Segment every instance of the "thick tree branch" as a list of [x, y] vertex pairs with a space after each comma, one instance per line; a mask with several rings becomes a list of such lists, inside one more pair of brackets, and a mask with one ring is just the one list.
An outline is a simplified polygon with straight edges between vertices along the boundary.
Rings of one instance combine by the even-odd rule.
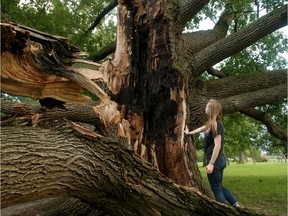
[[207, 68], [207, 73], [211, 75], [219, 78], [223, 78], [227, 76], [226, 74], [221, 71], [216, 69], [212, 67], [208, 69]]
[[249, 92], [234, 96], [226, 98], [219, 99], [223, 107], [223, 112], [228, 113], [236, 112], [245, 109], [263, 105], [270, 103], [276, 102], [283, 99], [287, 97], [287, 85], [285, 84], [280, 84], [282, 85], [273, 86], [273, 87], [260, 90], [252, 92]]
[[192, 56], [204, 48], [218, 41], [227, 35], [228, 29], [232, 22], [234, 18], [235, 14], [231, 9], [229, 6], [227, 6], [212, 30], [198, 31], [190, 33], [184, 33], [181, 35], [181, 39], [183, 39], [184, 46], [186, 51], [184, 55], [188, 55]]
[[[211, 88], [208, 94], [214, 95], [214, 97], [227, 97], [233, 94], [238, 92], [235, 87], [235, 85], [231, 92], [230, 91], [224, 92], [221, 89], [221, 92], [217, 91], [220, 87], [224, 88], [228, 85], [230, 86], [236, 83], [238, 83], [242, 88], [245, 92], [258, 89], [265, 88], [279, 84], [284, 83], [287, 85], [287, 71], [283, 70], [278, 71], [272, 71], [265, 73], [241, 75], [237, 77], [235, 77], [234, 81], [229, 80], [232, 78], [223, 79], [211, 81], [217, 83], [213, 88], [216, 91], [212, 91], [212, 86], [209, 86], [209, 80], [206, 87]], [[238, 110], [242, 113], [263, 123], [267, 128], [268, 132], [279, 139], [286, 141], [287, 139], [287, 131], [279, 127], [267, 113], [262, 112], [255, 109], [249, 108], [251, 109], [246, 109]], [[207, 72], [212, 75], [221, 78], [227, 77], [224, 73], [216, 69], [210, 68]], [[251, 82], [252, 79], [254, 83], [250, 83], [252, 88], [248, 88], [246, 84]]]
[[[213, 43], [226, 36], [229, 26], [234, 17], [234, 13], [232, 12], [230, 8], [225, 9], [225, 10], [216, 24], [213, 30], [200, 31], [189, 33], [185, 33], [181, 35], [185, 45], [184, 45], [190, 55], [192, 55], [199, 51], [205, 47]], [[202, 9], [203, 5], [205, 6], [205, 1], [185, 1], [187, 0], [181, 2], [180, 7], [183, 9], [180, 12], [180, 14], [184, 13], [191, 18], [194, 17], [190, 15], [194, 15]], [[116, 42], [112, 42], [107, 46], [102, 49], [97, 53], [90, 58], [95, 62], [99, 61], [103, 59], [114, 52], [116, 48]], [[180, 15], [181, 19], [177, 19], [176, 23], [179, 21], [185, 22], [182, 19], [185, 17], [181, 16]], [[176, 24], [177, 28], [185, 28]], [[192, 13], [189, 13], [191, 9]], [[189, 11], [189, 7], [191, 7], [190, 9]]]
[[282, 128], [278, 126], [268, 114], [254, 109], [244, 109], [240, 111], [242, 113], [263, 123], [267, 128], [268, 132], [279, 139], [284, 140], [282, 141], [287, 141], [287, 130]]
[[109, 55], [115, 52], [116, 48], [116, 41], [112, 42], [108, 45], [104, 47], [98, 52], [90, 57], [93, 62], [97, 62], [102, 60], [108, 56]]
[[50, 121], [54, 119], [64, 118], [76, 122], [80, 122], [92, 125], [100, 125], [102, 124], [99, 118], [95, 113], [92, 107], [100, 103], [96, 103], [82, 104], [76, 104], [66, 103], [65, 106], [67, 110], [56, 109], [43, 111], [43, 109], [38, 102], [24, 103], [12, 102], [4, 100], [1, 100], [1, 112], [6, 117], [2, 119], [1, 124], [6, 124], [13, 121], [17, 121], [17, 117], [19, 120], [19, 122], [29, 122], [34, 115], [41, 114], [35, 123], [40, 124], [41, 122]]
[[[67, 197], [61, 197], [51, 201], [47, 207], [51, 206], [50, 207], [43, 215], [48, 216], [52, 216], [59, 215], [63, 216], [80, 215], [85, 215], [94, 216], [105, 215], [105, 213], [102, 209], [93, 207], [86, 203], [82, 202], [78, 199]], [[26, 215], [28, 216], [32, 215], [30, 214], [31, 215]], [[40, 208], [41, 210], [41, 205]]]
[[179, 6], [179, 16], [178, 16], [174, 26], [175, 26], [176, 33], [177, 32], [181, 33], [185, 26], [187, 22], [193, 18], [203, 7], [209, 3], [209, 0], [181, 0]]
[[108, 6], [104, 8], [100, 14], [98, 15], [93, 23], [88, 29], [86, 32], [89, 32], [93, 30], [100, 22], [109, 12], [115, 8], [118, 4], [117, 0], [113, 0], [113, 2], [111, 2]]
[[58, 197], [54, 198], [51, 198], [28, 202], [15, 205], [2, 209], [1, 210], [1, 216], [13, 216], [17, 215], [26, 216], [38, 215], [53, 216], [57, 215], [62, 216], [81, 215], [94, 216], [105, 215], [105, 213], [99, 209], [93, 208], [88, 203], [84, 203], [77, 199], [68, 197]]
[[213, 29], [216, 35], [218, 35], [219, 38], [222, 38], [226, 36], [229, 28], [232, 22], [235, 18], [237, 12], [233, 9], [230, 4], [226, 4], [225, 9], [221, 15], [218, 21], [214, 27]]
[[[257, 72], [246, 74], [242, 74], [235, 76], [230, 76], [219, 79], [207, 81], [205, 82], [207, 95], [212, 98], [224, 98], [251, 92], [267, 88], [274, 86], [283, 84], [287, 84], [287, 70], [274, 70], [276, 71]], [[225, 74], [221, 74], [222, 78]], [[216, 74], [219, 75], [219, 72]]]
[[[59, 119], [48, 126], [55, 129], [28, 128], [18, 127], [3, 127], [1, 133], [2, 146], [1, 157], [2, 180], [1, 187], [2, 208], [18, 203], [58, 196], [72, 196], [113, 215], [153, 215], [157, 214], [165, 215], [168, 208], [169, 215], [207, 215], [212, 212], [217, 215], [223, 215], [223, 211], [227, 215], [257, 215], [244, 209], [236, 209], [221, 205], [198, 192], [192, 188], [178, 186], [147, 164], [131, 150], [108, 139], [81, 133], [76, 125], [68, 122], [63, 125]], [[205, 204], [197, 205], [198, 200]], [[22, 134], [21, 138], [15, 134]]]
[[[192, 75], [194, 76], [198, 76], [213, 65], [251, 45], [260, 39], [269, 34], [287, 25], [287, 5], [284, 5], [280, 8], [275, 10], [260, 18], [246, 27], [239, 31], [234, 34], [230, 35], [207, 47], [195, 54], [191, 59]], [[238, 42], [241, 41], [241, 43]]]

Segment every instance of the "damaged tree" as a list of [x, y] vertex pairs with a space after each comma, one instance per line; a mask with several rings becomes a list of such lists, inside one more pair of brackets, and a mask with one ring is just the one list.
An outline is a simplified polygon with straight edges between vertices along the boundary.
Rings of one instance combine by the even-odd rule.
[[[12, 23], [1, 23], [1, 59], [1, 87], [3, 91], [13, 95], [20, 95], [43, 100], [51, 98], [66, 102], [65, 106], [66, 110], [42, 110], [38, 105], [8, 104], [6, 109], [3, 101], [2, 112], [7, 115], [2, 121], [2, 189], [1, 193], [2, 207], [8, 207], [18, 203], [54, 197], [74, 197], [54, 199], [45, 204], [46, 208], [56, 202], [58, 207], [44, 213], [56, 216], [56, 212], [69, 215], [76, 210], [78, 214], [103, 215], [256, 215], [256, 213], [241, 209], [234, 209], [211, 200], [211, 194], [202, 181], [200, 172], [197, 167], [195, 145], [192, 139], [185, 137], [183, 133], [184, 126], [188, 123], [194, 128], [202, 124], [204, 119], [203, 110], [209, 98], [216, 98], [222, 103], [224, 112], [229, 113], [239, 111], [248, 113], [253, 107], [282, 100], [286, 97], [287, 75], [285, 70], [261, 72], [223, 78], [204, 82], [200, 75], [207, 71], [214, 75], [213, 65], [251, 45], [256, 41], [282, 27], [287, 25], [287, 7], [283, 6], [259, 19], [236, 33], [225, 38], [227, 29], [235, 14], [227, 9], [212, 31], [181, 34], [185, 24], [210, 1], [183, 1], [118, 1], [118, 12], [117, 41], [113, 60], [108, 60], [98, 64], [81, 59], [81, 52], [64, 38], [51, 35]], [[287, 140], [287, 132], [273, 125], [275, 135]], [[82, 93], [87, 90], [97, 96], [98, 102], [92, 101], [90, 97]], [[82, 65], [93, 65], [88, 69]], [[194, 39], [198, 44], [190, 42]], [[75, 210], [75, 203], [79, 204]], [[13, 124], [18, 126], [7, 126]]]

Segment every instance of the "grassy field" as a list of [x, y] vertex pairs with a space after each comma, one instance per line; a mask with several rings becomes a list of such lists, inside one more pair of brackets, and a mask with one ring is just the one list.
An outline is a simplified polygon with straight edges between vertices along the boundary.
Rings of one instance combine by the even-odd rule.
[[[256, 163], [255, 165], [251, 163], [243, 164], [231, 164], [226, 168], [224, 172], [223, 185], [232, 191], [242, 207], [253, 209], [260, 213], [271, 216], [287, 216], [287, 163], [283, 162], [275, 163], [277, 162], [271, 163], [268, 162], [264, 163]], [[199, 163], [199, 167], [204, 179], [208, 183], [207, 177], [204, 171], [204, 169]]]

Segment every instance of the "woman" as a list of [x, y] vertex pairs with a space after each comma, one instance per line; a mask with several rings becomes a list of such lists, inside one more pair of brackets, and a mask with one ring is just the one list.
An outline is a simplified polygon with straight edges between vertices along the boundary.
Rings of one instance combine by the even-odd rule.
[[222, 106], [217, 100], [211, 99], [207, 104], [205, 111], [207, 117], [207, 121], [206, 125], [196, 129], [190, 132], [187, 126], [185, 128], [184, 133], [188, 135], [193, 135], [204, 131], [205, 136], [205, 140], [204, 144], [205, 154], [207, 161], [207, 165], [205, 169], [207, 174], [210, 185], [213, 192], [217, 201], [223, 203], [229, 202], [232, 206], [236, 207], [240, 207], [236, 199], [229, 190], [222, 186], [223, 171], [226, 166], [226, 160], [223, 153], [224, 129], [221, 119], [222, 119]]

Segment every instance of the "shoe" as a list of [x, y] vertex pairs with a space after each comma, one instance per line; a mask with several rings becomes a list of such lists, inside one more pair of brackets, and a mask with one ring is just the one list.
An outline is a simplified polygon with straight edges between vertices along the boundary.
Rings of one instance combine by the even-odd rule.
[[240, 208], [240, 206], [238, 202], [234, 204], [233, 207], [238, 208]]

